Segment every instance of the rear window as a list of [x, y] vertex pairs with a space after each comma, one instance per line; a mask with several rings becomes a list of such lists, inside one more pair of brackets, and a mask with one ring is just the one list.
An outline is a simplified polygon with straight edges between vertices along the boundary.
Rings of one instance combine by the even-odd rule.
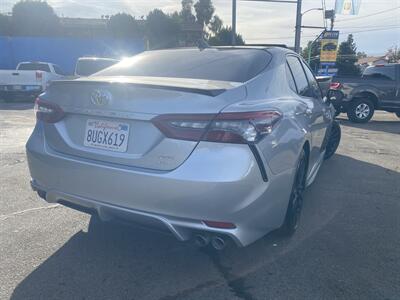
[[118, 64], [106, 70], [100, 72], [95, 76], [135, 76], [166, 77], [199, 79], [240, 82], [246, 82], [257, 75], [266, 68], [271, 59], [271, 55], [265, 50], [253, 49], [214, 49], [182, 49], [151, 51], [146, 52], [125, 60]]
[[50, 69], [48, 64], [40, 63], [23, 63], [19, 65], [18, 70], [28, 70], [39, 71], [50, 72]]
[[390, 80], [394, 81], [396, 79], [395, 70], [395, 66], [384, 66], [380, 67], [371, 67], [366, 69], [363, 74], [363, 78], [370, 78], [379, 79]]
[[78, 60], [76, 67], [76, 75], [83, 76], [89, 76], [100, 71], [118, 63], [118, 61], [116, 60], [94, 59], [80, 59], [82, 60]]

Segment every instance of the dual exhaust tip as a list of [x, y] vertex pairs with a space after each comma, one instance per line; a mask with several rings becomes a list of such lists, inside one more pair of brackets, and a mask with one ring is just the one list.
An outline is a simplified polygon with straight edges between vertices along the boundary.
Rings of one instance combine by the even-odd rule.
[[211, 243], [212, 247], [217, 250], [223, 250], [226, 246], [226, 239], [220, 236], [213, 236], [211, 237], [207, 235], [200, 234], [196, 234], [194, 238], [194, 240], [195, 244], [199, 247], [205, 247]]

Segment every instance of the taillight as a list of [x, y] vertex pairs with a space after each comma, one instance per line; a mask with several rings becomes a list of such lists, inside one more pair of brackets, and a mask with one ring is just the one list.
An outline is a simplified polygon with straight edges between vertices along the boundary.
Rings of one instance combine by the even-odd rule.
[[36, 73], [36, 79], [37, 81], [41, 81], [43, 77], [43, 73], [40, 71], [36, 71], [35, 75]]
[[331, 82], [330, 85], [330, 89], [335, 90], [340, 89], [342, 85], [340, 84], [342, 83], [336, 82]]
[[39, 98], [37, 98], [35, 102], [34, 111], [37, 118], [39, 120], [43, 121], [47, 123], [55, 123], [61, 120], [64, 116], [65, 115], [63, 110], [57, 104], [46, 101]]
[[223, 113], [217, 115], [209, 114], [181, 115], [177, 114], [173, 115], [162, 115], [153, 119], [153, 123], [158, 127], [163, 134], [170, 138], [195, 141], [203, 141], [244, 144], [249, 143], [256, 143], [271, 132], [275, 124], [281, 119], [282, 115], [277, 111], [257, 111], [253, 112], [245, 112]]
[[236, 225], [232, 223], [228, 222], [212, 221], [202, 221], [209, 227], [225, 229], [235, 229], [236, 227]]

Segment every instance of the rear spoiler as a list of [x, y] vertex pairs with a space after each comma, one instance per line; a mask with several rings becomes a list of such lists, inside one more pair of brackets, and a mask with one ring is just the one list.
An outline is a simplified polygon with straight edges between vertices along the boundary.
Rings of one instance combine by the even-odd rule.
[[52, 82], [52, 86], [59, 84], [69, 84], [73, 85], [78, 84], [87, 84], [102, 85], [107, 84], [111, 85], [118, 84], [124, 84], [133, 85], [139, 87], [148, 87], [153, 89], [157, 89], [179, 91], [190, 93], [200, 94], [208, 96], [215, 97], [225, 92], [229, 89], [235, 88], [242, 84], [242, 83], [221, 82], [215, 81], [184, 79], [164, 79], [158, 80], [156, 77], [150, 80], [147, 78], [128, 78], [116, 80], [109, 78], [102, 77], [98, 78], [94, 77], [88, 77], [86, 78], [81, 78], [73, 80], [56, 80]]

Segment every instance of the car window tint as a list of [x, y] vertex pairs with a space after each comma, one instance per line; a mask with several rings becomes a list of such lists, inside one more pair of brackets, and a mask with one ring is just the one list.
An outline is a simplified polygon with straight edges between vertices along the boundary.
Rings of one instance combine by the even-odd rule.
[[271, 54], [265, 50], [257, 49], [217, 49], [213, 48], [205, 49], [183, 49], [148, 51], [125, 60], [118, 64], [106, 70], [100, 72], [94, 76], [138, 76], [161, 77], [167, 77], [214, 80], [240, 82], [245, 82], [256, 76], [265, 69], [271, 59]]
[[118, 63], [118, 61], [116, 60], [100, 59], [81, 59], [77, 61], [76, 70], [76, 74], [80, 76], [89, 76], [93, 74], [98, 72]]
[[297, 90], [295, 82], [293, 78], [293, 76], [288, 64], [287, 62], [286, 64], [286, 76], [290, 89], [292, 89], [296, 94], [297, 92]]
[[287, 56], [287, 61], [291, 70], [297, 87], [298, 93], [300, 95], [304, 96], [308, 96], [309, 90], [309, 86], [308, 81], [305, 74], [302, 66], [298, 58], [294, 56]]
[[312, 94], [311, 96], [317, 96], [318, 98], [322, 98], [322, 94], [318, 83], [308, 65], [303, 62], [304, 71], [305, 71], [311, 90]]
[[39, 71], [50, 72], [50, 69], [48, 64], [38, 63], [23, 63], [19, 65], [18, 70], [30, 70]]
[[395, 72], [395, 67], [393, 66], [385, 66], [381, 67], [372, 67], [368, 68], [364, 71], [363, 76], [365, 78], [372, 78], [377, 79], [390, 80], [395, 81], [396, 77]]

